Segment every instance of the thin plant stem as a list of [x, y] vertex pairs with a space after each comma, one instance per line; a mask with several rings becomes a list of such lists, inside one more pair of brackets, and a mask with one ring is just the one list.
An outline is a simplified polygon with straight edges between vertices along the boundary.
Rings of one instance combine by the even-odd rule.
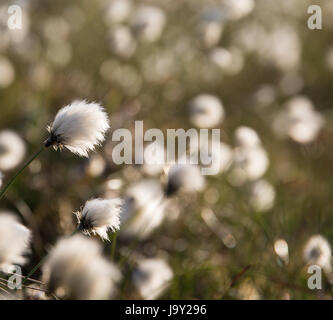
[[116, 244], [117, 240], [117, 236], [118, 232], [114, 232], [112, 238], [111, 256], [112, 260], [114, 260], [115, 254]]
[[22, 282], [24, 284], [29, 278], [30, 277], [37, 271], [44, 261], [46, 257], [45, 257], [41, 259], [37, 264], [24, 278]]
[[7, 191], [10, 187], [15, 181], [18, 176], [31, 164], [31, 162], [37, 158], [46, 148], [44, 145], [31, 159], [27, 161], [24, 165], [12, 178], [2, 190], [0, 193], [0, 200], [1, 200]]

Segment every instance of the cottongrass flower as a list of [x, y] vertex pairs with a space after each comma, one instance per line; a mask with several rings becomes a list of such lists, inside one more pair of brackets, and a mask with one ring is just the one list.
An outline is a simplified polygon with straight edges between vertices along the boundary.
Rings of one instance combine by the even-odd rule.
[[288, 101], [285, 106], [286, 109], [278, 114], [273, 123], [273, 128], [278, 137], [284, 138], [288, 135], [293, 140], [298, 143], [305, 144], [313, 142], [317, 137], [324, 124], [324, 119], [322, 115], [314, 109], [312, 102], [306, 96], [296, 96]]
[[128, 0], [113, 0], [108, 3], [105, 13], [104, 18], [105, 23], [110, 27], [111, 27], [115, 24], [124, 22], [129, 16], [132, 8], [132, 3]]
[[46, 286], [47, 291], [61, 298], [82, 300], [109, 299], [115, 294], [117, 282], [121, 280], [121, 274], [116, 266], [102, 257], [102, 249], [97, 241], [86, 238], [81, 235], [75, 235], [71, 237], [64, 237], [59, 240], [47, 257], [42, 269], [43, 275], [42, 279]]
[[105, 140], [105, 135], [109, 127], [109, 122], [108, 117], [101, 105], [97, 103], [89, 103], [84, 100], [76, 100], [71, 104], [59, 110], [52, 125], [48, 127], [48, 129], [50, 136], [45, 143], [46, 147], [52, 146], [56, 149], [66, 148], [73, 153], [83, 157], [88, 157], [88, 152], [94, 150], [96, 145], [98, 145]]
[[23, 265], [26, 263], [26, 259], [25, 255], [30, 252], [29, 248], [31, 239], [31, 234], [30, 230], [17, 221], [17, 220], [13, 214], [2, 212], [0, 215], [0, 270], [7, 273], [13, 265]]
[[274, 242], [274, 250], [277, 255], [284, 263], [288, 263], [289, 261], [289, 254], [288, 243], [283, 239], [279, 239]]
[[192, 154], [190, 154], [190, 158], [194, 160], [198, 160], [201, 167], [213, 169], [212, 174], [219, 174], [224, 172], [228, 170], [232, 162], [233, 153], [231, 147], [226, 144], [219, 141], [213, 140], [209, 140], [211, 141], [206, 141], [202, 143], [198, 143], [200, 142], [196, 140], [193, 150]]
[[331, 247], [327, 240], [323, 236], [319, 235], [315, 235], [310, 238], [305, 245], [303, 253], [304, 259], [308, 264], [314, 264], [319, 266], [327, 272], [331, 272], [332, 268], [331, 259], [332, 255], [331, 251]]
[[269, 159], [266, 151], [262, 145], [259, 137], [255, 131], [251, 128], [247, 127], [241, 127], [235, 130], [235, 138], [237, 146], [233, 152], [233, 167], [229, 176], [230, 182], [234, 185], [242, 185], [247, 182], [251, 182], [261, 178], [267, 170], [269, 165]]
[[131, 21], [131, 26], [135, 33], [137, 33], [141, 39], [147, 42], [153, 42], [159, 39], [163, 31], [164, 27], [166, 23], [166, 15], [162, 9], [154, 6], [141, 6], [134, 12]]
[[131, 185], [126, 191], [125, 198], [124, 210], [121, 216], [121, 222], [123, 226], [120, 236], [127, 238], [135, 237], [141, 240], [145, 239], [157, 228], [161, 225], [165, 217], [165, 213], [166, 201], [165, 201], [162, 187], [158, 180], [150, 179], [145, 179]]
[[2, 56], [0, 56], [0, 88], [6, 88], [11, 85], [14, 80], [15, 76], [15, 70], [11, 62], [6, 57]]
[[169, 169], [168, 176], [167, 190], [166, 191], [167, 196], [170, 196], [178, 192], [182, 191], [186, 193], [191, 193], [204, 190], [205, 185], [205, 180], [198, 166], [189, 164], [175, 164]]
[[75, 213], [78, 221], [78, 229], [84, 232], [84, 234], [91, 235], [97, 235], [104, 240], [108, 240], [108, 231], [114, 232], [120, 229], [120, 216], [122, 209], [123, 202], [120, 198], [117, 198], [108, 200], [102, 199], [95, 199], [87, 201], [85, 205], [81, 211]]
[[210, 48], [216, 45], [219, 41], [221, 37], [224, 27], [224, 23], [225, 17], [221, 6], [210, 6], [203, 10], [205, 11], [201, 15], [198, 27], [200, 37], [203, 44], [206, 48]]
[[25, 143], [22, 139], [18, 134], [11, 130], [2, 130], [0, 133], [0, 170], [7, 171], [5, 170], [10, 170], [14, 168], [21, 163], [25, 155], [26, 151]]
[[249, 127], [245, 126], [239, 126], [235, 131], [235, 139], [236, 143], [238, 146], [247, 147], [255, 147], [260, 145], [261, 141], [256, 131], [253, 129]]
[[169, 265], [162, 259], [158, 258], [154, 258], [152, 259], [143, 259], [138, 262], [138, 267], [134, 270], [132, 278], [134, 285], [144, 299], [156, 299], [164, 293], [173, 277], [173, 272]]
[[267, 211], [273, 208], [275, 200], [275, 195], [276, 195], [274, 187], [267, 181], [263, 179], [251, 183], [250, 188], [250, 197], [249, 202], [253, 209], [257, 211]]
[[223, 121], [225, 112], [222, 104], [220, 100], [215, 96], [208, 94], [200, 94], [190, 101], [189, 107], [190, 109], [190, 120], [196, 127], [201, 128], [211, 128], [216, 126]]

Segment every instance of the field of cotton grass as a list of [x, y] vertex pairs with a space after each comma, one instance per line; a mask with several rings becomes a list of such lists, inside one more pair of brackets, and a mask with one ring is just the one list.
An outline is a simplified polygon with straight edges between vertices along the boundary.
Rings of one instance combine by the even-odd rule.
[[[7, 27], [9, 0], [4, 0], [0, 8], [0, 299], [44, 300], [51, 299], [331, 299], [333, 282], [331, 247], [333, 241], [332, 174], [333, 152], [333, 95], [332, 87], [333, 65], [333, 4], [331, 0], [179, 0], [15, 1], [22, 9], [22, 30], [11, 30]], [[206, 149], [218, 168], [217, 174], [203, 176], [200, 171], [206, 163], [180, 165], [164, 161], [162, 148], [154, 156], [161, 160], [158, 164], [116, 165], [112, 154], [118, 143], [110, 138], [115, 129], [124, 128], [134, 131], [135, 120], [142, 120], [144, 129], [221, 128], [221, 141], [195, 146], [200, 150]], [[312, 4], [320, 4], [323, 15], [323, 30], [309, 30], [307, 7]], [[309, 265], [318, 265], [322, 271], [321, 289], [312, 290], [308, 287]], [[21, 268], [22, 289], [10, 288], [7, 281], [17, 269]]]

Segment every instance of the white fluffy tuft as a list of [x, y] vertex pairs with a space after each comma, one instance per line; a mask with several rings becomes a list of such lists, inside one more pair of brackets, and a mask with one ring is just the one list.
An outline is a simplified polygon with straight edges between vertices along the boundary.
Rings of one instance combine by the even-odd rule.
[[79, 229], [83, 230], [87, 234], [97, 234], [101, 238], [108, 241], [108, 231], [110, 230], [113, 232], [120, 229], [120, 216], [122, 209], [123, 201], [119, 198], [109, 200], [101, 199], [95, 199], [87, 201], [81, 213], [76, 213], [78, 219], [79, 225]]
[[0, 271], [8, 272], [10, 267], [11, 267], [15, 264], [23, 265], [26, 261], [24, 255], [30, 251], [29, 248], [31, 238], [31, 234], [30, 230], [18, 222], [14, 215], [7, 213], [0, 213]]
[[63, 238], [59, 240], [48, 256], [43, 268], [43, 281], [46, 285], [49, 292], [53, 293], [60, 297], [64, 297], [70, 299], [88, 300], [97, 299], [108, 299], [114, 295], [116, 288], [116, 284], [121, 278], [121, 274], [117, 267], [102, 257], [102, 249], [98, 242], [86, 238], [81, 235], [75, 235], [69, 238]]
[[89, 103], [84, 100], [76, 100], [71, 104], [61, 109], [57, 114], [53, 123], [49, 128], [51, 135], [50, 139], [51, 139], [55, 148], [65, 147], [73, 153], [83, 157], [88, 157], [88, 152], [94, 150], [96, 145], [101, 144], [105, 139], [105, 134], [109, 128], [109, 121], [108, 116], [101, 105], [97, 103]]

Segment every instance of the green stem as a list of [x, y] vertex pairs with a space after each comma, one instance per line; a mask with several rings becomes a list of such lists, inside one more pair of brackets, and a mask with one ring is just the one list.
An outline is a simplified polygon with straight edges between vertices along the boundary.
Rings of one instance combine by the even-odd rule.
[[0, 200], [1, 200], [7, 191], [10, 187], [15, 181], [18, 176], [30, 165], [32, 161], [36, 159], [45, 149], [45, 146], [43, 146], [32, 158], [25, 163], [25, 164], [12, 178], [2, 190], [0, 193]]
[[113, 234], [112, 241], [111, 256], [112, 260], [114, 260], [115, 254], [116, 244], [117, 240], [117, 236], [118, 232], [114, 232]]
[[46, 257], [45, 257], [41, 259], [38, 263], [24, 278], [22, 282], [23, 285], [35, 272], [36, 272], [44, 261]]

